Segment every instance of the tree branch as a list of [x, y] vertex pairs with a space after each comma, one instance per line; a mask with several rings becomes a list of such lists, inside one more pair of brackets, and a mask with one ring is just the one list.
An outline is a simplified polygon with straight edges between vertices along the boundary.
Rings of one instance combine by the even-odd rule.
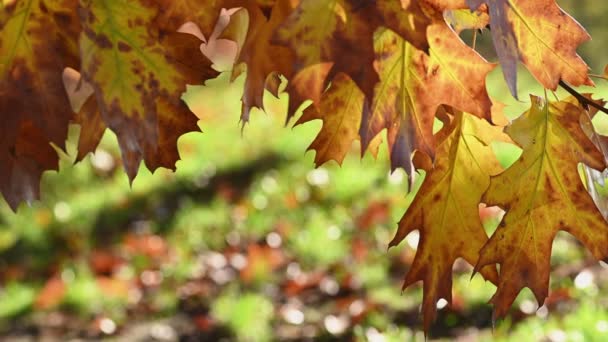
[[559, 85], [569, 93], [576, 98], [583, 107], [588, 110], [590, 106], [596, 108], [596, 109], [605, 113], [608, 114], [608, 108], [604, 107], [589, 99], [584, 96], [571, 87], [566, 83], [560, 79], [559, 84]]

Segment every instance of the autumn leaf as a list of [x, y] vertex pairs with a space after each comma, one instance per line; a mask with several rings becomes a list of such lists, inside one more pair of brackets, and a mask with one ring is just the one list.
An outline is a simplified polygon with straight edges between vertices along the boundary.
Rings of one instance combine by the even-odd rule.
[[501, 317], [505, 315], [519, 292], [525, 287], [531, 288], [540, 306], [544, 302], [548, 292], [552, 242], [557, 232], [562, 230], [571, 234], [584, 244], [596, 258], [601, 259], [608, 256], [608, 225], [598, 210], [576, 171], [580, 162], [594, 169], [603, 170], [606, 166], [604, 157], [587, 137], [580, 124], [580, 117], [587, 114], [573, 98], [554, 103], [545, 103], [543, 99], [532, 96], [532, 108], [513, 122], [505, 131], [524, 149], [518, 161], [503, 173], [491, 179], [490, 186], [481, 200], [489, 205], [499, 205], [506, 213], [499, 227], [481, 251], [476, 269], [495, 263], [500, 264], [500, 275], [497, 291], [490, 301], [494, 304], [495, 317]]
[[365, 101], [365, 96], [357, 86], [347, 75], [340, 73], [334, 79], [330, 87], [322, 98], [319, 108], [312, 106], [307, 107], [296, 124], [300, 124], [317, 119], [323, 119], [323, 126], [317, 136], [308, 149], [312, 149], [316, 150], [315, 161], [315, 165], [318, 166], [330, 160], [334, 160], [340, 164], [346, 155], [351, 149], [352, 143], [359, 138], [358, 131], [361, 121], [361, 115]]
[[34, 303], [34, 307], [39, 310], [48, 310], [57, 307], [64, 299], [67, 289], [66, 283], [58, 276], [53, 276], [48, 279], [42, 288], [37, 295]]
[[[423, 312], [425, 329], [427, 332], [436, 315], [436, 304], [439, 299], [443, 298], [450, 302], [452, 297], [452, 267], [457, 258], [462, 257], [473, 266], [477, 261], [479, 251], [486, 242], [488, 238], [480, 220], [478, 206], [482, 195], [490, 183], [490, 177], [503, 171], [489, 144], [494, 141], [510, 142], [509, 138], [502, 132], [502, 128], [493, 126], [486, 121], [465, 113], [457, 112], [451, 118], [442, 110], [438, 115], [445, 125], [437, 135], [438, 144], [434, 168], [427, 156], [417, 153], [415, 159], [416, 167], [427, 171], [425, 179], [414, 200], [399, 223], [398, 231], [388, 246], [394, 246], [400, 243], [407, 235], [417, 229], [420, 234], [420, 240], [413, 263], [405, 278], [403, 289], [421, 280], [423, 284]], [[498, 276], [494, 265], [489, 265], [480, 270], [484, 278], [496, 283]]]
[[91, 85], [84, 81], [79, 72], [71, 68], [66, 68], [63, 72], [63, 81], [72, 109], [76, 115], [72, 121], [80, 126], [80, 131], [78, 143], [76, 161], [81, 161], [87, 154], [95, 151], [105, 132], [106, 126], [99, 112], [96, 99], [93, 95], [94, 91]]
[[[200, 40], [192, 35], [176, 32], [179, 27], [166, 27], [153, 21], [161, 15], [162, 7], [157, 3], [138, 1], [84, 1], [80, 12], [83, 29], [80, 42], [82, 54], [82, 77], [93, 87], [101, 115], [108, 127], [116, 133], [122, 153], [125, 168], [131, 182], [135, 176], [142, 158], [150, 169], [154, 170], [161, 166], [173, 169], [178, 156], [176, 141], [184, 133], [198, 129], [197, 120], [180, 98], [187, 84], [198, 84], [218, 74], [211, 69], [210, 62], [200, 52]], [[190, 13], [183, 13], [184, 20]], [[180, 22], [175, 19], [170, 22]]]
[[[257, 108], [264, 109], [263, 100], [264, 91], [268, 89], [276, 96], [278, 96], [278, 89], [281, 81], [279, 75], [290, 77], [292, 73], [293, 61], [294, 57], [292, 50], [287, 47], [272, 44], [271, 39], [276, 29], [289, 15], [293, 9], [289, 0], [278, 0], [271, 9], [270, 18], [267, 19], [257, 3], [252, 1], [247, 2], [244, 10], [248, 11], [249, 27], [244, 44], [235, 64], [245, 63], [247, 67], [247, 73], [242, 100], [243, 106], [241, 120], [244, 123], [248, 122], [251, 108]], [[239, 73], [236, 67], [232, 77]]]
[[370, 142], [382, 129], [387, 128], [392, 168], [403, 167], [411, 176], [410, 155], [415, 149], [434, 157], [433, 124], [436, 110], [443, 103], [490, 120], [491, 102], [485, 89], [485, 78], [494, 67], [461, 41], [455, 33], [444, 23], [436, 23], [428, 27], [427, 34], [430, 44], [429, 55], [417, 49], [392, 31], [386, 30], [376, 39], [376, 59], [375, 64], [381, 79], [375, 89], [374, 99], [369, 109], [364, 112], [360, 132], [363, 149], [366, 149]]
[[62, 72], [65, 67], [78, 67], [78, 59], [79, 53], [77, 39], [80, 28], [76, 14], [77, 0], [52, 1], [23, 0], [9, 2], [0, 8], [0, 120], [0, 186], [0, 190], [13, 211], [23, 201], [31, 202], [39, 197], [39, 182], [43, 171], [58, 169], [58, 157], [51, 143], [60, 148], [64, 148], [69, 122], [74, 117], [62, 82]]
[[444, 18], [456, 32], [460, 32], [464, 30], [480, 30], [485, 28], [489, 25], [490, 18], [487, 12], [482, 11], [478, 10], [472, 11], [468, 9], [459, 9], [455, 10], [449, 10], [444, 12]]
[[[315, 105], [319, 105], [321, 94], [330, 82], [332, 76], [341, 72], [347, 74], [359, 87], [368, 98], [372, 98], [373, 88], [379, 78], [373, 67], [374, 50], [373, 45], [373, 34], [378, 25], [377, 18], [372, 2], [349, 0], [302, 0], [294, 11], [275, 32], [274, 41], [292, 49], [296, 58], [293, 77], [288, 85], [287, 91], [290, 95], [289, 117], [291, 117], [299, 105], [306, 99], [312, 99]], [[306, 75], [299, 75], [304, 71]]]
[[386, 1], [376, 1], [376, 9], [385, 27], [400, 35], [406, 41], [418, 49], [427, 52], [429, 46], [426, 35], [426, 30], [432, 21], [426, 14], [418, 1], [384, 0]]
[[531, 1], [527, 0], [466, 0], [471, 9], [477, 9], [482, 3], [488, 4], [494, 45], [500, 61], [505, 79], [513, 96], [517, 97], [516, 83], [517, 65], [518, 60], [522, 61], [538, 81], [546, 88], [555, 90], [559, 83], [560, 79], [576, 86], [585, 85], [594, 85], [588, 76], [588, 67], [576, 52], [577, 47], [591, 38], [588, 34], [574, 19], [569, 16], [552, 0]]
[[230, 0], [157, 0], [155, 6], [163, 11], [159, 12], [158, 24], [163, 27], [170, 27], [177, 28], [187, 22], [192, 22], [196, 24], [201, 31], [206, 40], [211, 36], [214, 30], [222, 9], [227, 7]]
[[[431, 8], [435, 11], [441, 13], [446, 10], [450, 10], [463, 9], [468, 7], [464, 0], [418, 0], [423, 6]], [[402, 4], [403, 3], [413, 2], [413, 0], [401, 0]]]

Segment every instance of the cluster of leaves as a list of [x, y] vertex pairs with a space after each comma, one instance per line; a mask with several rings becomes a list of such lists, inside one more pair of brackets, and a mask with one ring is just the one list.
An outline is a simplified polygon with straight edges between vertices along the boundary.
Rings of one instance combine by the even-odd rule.
[[[492, 299], [497, 317], [504, 315], [521, 289], [529, 286], [541, 304], [548, 293], [550, 248], [557, 230], [573, 233], [599, 259], [608, 257], [608, 226], [576, 172], [579, 162], [599, 171], [606, 167], [603, 137], [592, 131], [590, 106], [603, 109], [603, 103], [577, 93], [575, 98], [549, 103], [547, 99], [532, 97], [532, 108], [508, 126], [501, 113], [502, 105], [489, 99], [484, 79], [497, 64], [490, 63], [459, 38], [459, 30], [490, 27], [497, 55], [511, 93], [516, 96], [516, 65], [521, 61], [546, 89], [554, 90], [560, 85], [592, 85], [585, 62], [575, 53], [578, 45], [591, 37], [552, 0], [332, 0], [155, 0], [4, 0], [0, 12], [0, 190], [12, 208], [38, 197], [40, 173], [57, 168], [58, 158], [53, 146], [63, 150], [70, 122], [81, 124], [78, 159], [95, 149], [106, 126], [117, 134], [126, 173], [132, 181], [142, 160], [152, 170], [162, 167], [173, 168], [178, 157], [176, 141], [183, 134], [197, 129], [197, 120], [180, 98], [187, 84], [201, 84], [219, 73], [212, 67], [213, 47], [226, 40], [236, 43], [233, 78], [246, 71], [241, 121], [247, 122], [251, 108], [262, 108], [265, 89], [278, 96], [284, 76], [289, 80], [285, 90], [289, 95], [288, 119], [308, 99], [313, 101], [298, 120], [298, 124], [321, 118], [324, 125], [310, 147], [315, 150], [317, 165], [332, 159], [341, 162], [355, 140], [360, 140], [362, 151], [377, 151], [380, 131], [386, 129], [392, 169], [403, 168], [411, 177], [416, 169], [426, 170], [426, 178], [414, 202], [407, 211], [391, 244], [396, 245], [411, 231], [420, 230], [420, 246], [404, 285], [424, 281], [424, 318], [427, 329], [434, 318], [438, 299], [451, 297], [451, 269], [456, 258], [462, 257], [499, 288]], [[479, 202], [501, 206], [506, 212], [498, 230], [488, 239], [478, 216]], [[505, 171], [495, 158], [490, 144], [495, 141], [515, 143], [524, 150], [519, 160]], [[433, 135], [435, 117], [444, 122], [441, 131]]]

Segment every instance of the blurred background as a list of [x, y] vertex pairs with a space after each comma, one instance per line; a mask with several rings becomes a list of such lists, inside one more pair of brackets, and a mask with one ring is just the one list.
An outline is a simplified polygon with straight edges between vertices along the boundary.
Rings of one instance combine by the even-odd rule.
[[[286, 100], [266, 96], [268, 113], [252, 112], [252, 121], [241, 134], [239, 119], [242, 77], [231, 84], [226, 74], [204, 86], [191, 86], [183, 98], [201, 119], [202, 133], [187, 134], [178, 141], [181, 157], [176, 174], [162, 169], [152, 174], [142, 167], [131, 189], [122, 167], [114, 135], [108, 131], [96, 153], [73, 166], [75, 138], [70, 140], [59, 171], [45, 173], [42, 183], [42, 201], [20, 207], [17, 215], [0, 199], [0, 341], [106, 339], [130, 341], [266, 341], [271, 340], [424, 341], [419, 313], [422, 294], [419, 284], [401, 292], [401, 282], [415, 256], [418, 237], [414, 232], [400, 245], [387, 252], [387, 245], [413, 196], [402, 170], [390, 175], [385, 146], [376, 160], [368, 156], [361, 160], [357, 144], [341, 167], [333, 162], [314, 169], [314, 152], [304, 152], [322, 125], [319, 121], [293, 128], [284, 128]], [[453, 306], [438, 302], [439, 316], [429, 335], [428, 340], [503, 341], [518, 339], [544, 341], [604, 341], [608, 335], [608, 264], [597, 263], [570, 235], [560, 233], [554, 243], [550, 297], [540, 309], [527, 289], [520, 294], [508, 318], [493, 323], [489, 301], [495, 287], [476, 276], [470, 280], [471, 266], [459, 261], [454, 266]], [[586, 26], [594, 40], [579, 49], [596, 74], [601, 74], [606, 59], [608, 2], [560, 1], [561, 5]], [[506, 103], [510, 119], [523, 112], [529, 104], [511, 99], [498, 69], [489, 75], [488, 88], [493, 98]], [[521, 100], [531, 92], [542, 95], [543, 91], [523, 69], [519, 84]], [[496, 144], [495, 149], [502, 163], [510, 164], [519, 154], [518, 149]], [[496, 209], [481, 209], [481, 218], [490, 234], [498, 222]], [[479, 37], [481, 53], [491, 60], [495, 60], [487, 31]], [[608, 133], [607, 117], [598, 114], [594, 122], [599, 132]], [[596, 93], [608, 96], [608, 83], [598, 79]], [[76, 138], [79, 129], [72, 126], [71, 135]]]

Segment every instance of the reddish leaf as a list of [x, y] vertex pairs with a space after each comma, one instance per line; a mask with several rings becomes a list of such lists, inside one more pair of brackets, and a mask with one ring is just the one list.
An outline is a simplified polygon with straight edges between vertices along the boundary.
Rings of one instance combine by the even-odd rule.
[[42, 172], [46, 170], [55, 170], [58, 166], [58, 157], [51, 143], [63, 149], [67, 136], [68, 124], [74, 117], [62, 83], [61, 73], [65, 67], [77, 68], [79, 63], [77, 40], [80, 27], [76, 13], [77, 1], [69, 0], [51, 1], [22, 0], [6, 2], [0, 7], [0, 163], [0, 191], [13, 210], [23, 201], [31, 202], [39, 197], [39, 183]]

